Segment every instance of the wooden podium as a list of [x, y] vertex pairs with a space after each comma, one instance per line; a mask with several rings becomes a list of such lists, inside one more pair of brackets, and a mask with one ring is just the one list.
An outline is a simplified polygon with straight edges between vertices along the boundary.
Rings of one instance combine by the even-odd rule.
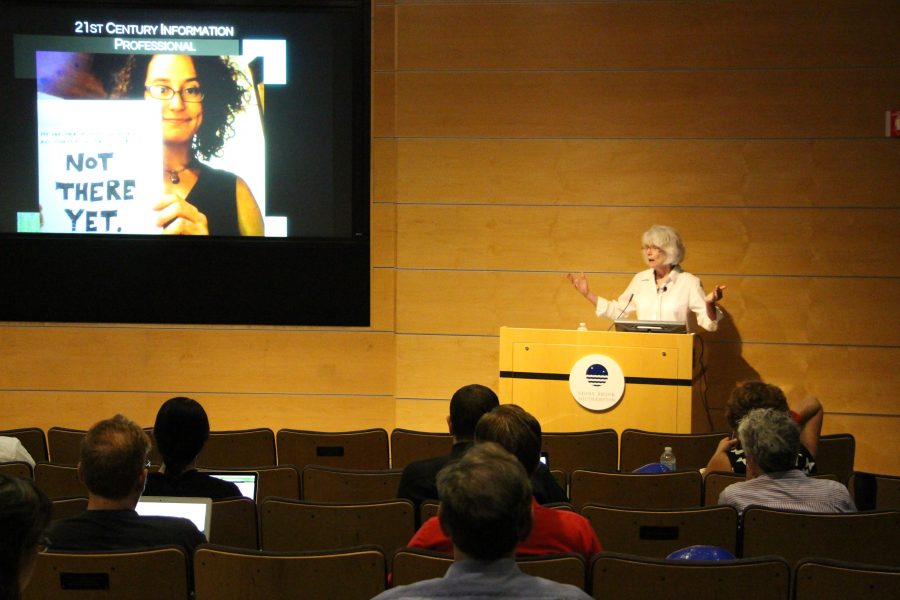
[[[628, 427], [652, 431], [682, 433], [691, 433], [693, 349], [694, 334], [636, 333], [630, 332], [533, 329], [500, 327], [500, 402], [519, 404], [537, 418], [546, 432], [582, 431], [610, 427], [620, 433]], [[620, 403], [604, 411], [590, 411], [576, 401], [569, 388], [569, 375], [576, 362], [590, 354], [601, 354], [613, 359], [621, 368], [625, 377], [625, 390]]]

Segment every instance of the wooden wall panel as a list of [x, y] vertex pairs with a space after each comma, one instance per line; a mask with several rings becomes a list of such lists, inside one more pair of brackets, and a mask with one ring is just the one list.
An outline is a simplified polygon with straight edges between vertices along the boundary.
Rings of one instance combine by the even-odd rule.
[[541, 207], [460, 205], [399, 205], [398, 210], [398, 229], [404, 231], [398, 240], [398, 266], [402, 268], [576, 270], [602, 269], [606, 271], [636, 272], [639, 268], [640, 235], [653, 223], [667, 223], [679, 229], [687, 247], [686, 267], [695, 272], [817, 276], [869, 275], [874, 277], [897, 276], [900, 266], [883, 259], [883, 243], [900, 229], [900, 213], [896, 210], [808, 210], [651, 207]]
[[395, 98], [396, 78], [394, 74], [389, 72], [373, 72], [372, 77], [372, 122], [371, 126], [372, 134], [375, 138], [396, 136], [396, 102]]
[[[719, 340], [753, 342], [831, 344], [894, 347], [900, 327], [900, 318], [884, 307], [884, 298], [900, 296], [900, 280], [889, 279], [878, 281], [879, 295], [869, 294], [873, 284], [866, 279], [832, 278], [735, 277], [716, 277], [714, 281], [728, 285], [722, 307], [730, 320], [715, 334]], [[592, 329], [607, 328], [611, 322], [596, 317], [590, 305], [566, 281], [563, 273], [521, 272], [401, 270], [398, 274], [397, 332], [407, 333], [497, 335], [501, 325], [538, 328], [575, 328], [580, 321], [586, 321]], [[617, 274], [609, 277], [592, 276], [592, 290], [603, 296], [620, 294], [632, 276]]]
[[398, 192], [397, 172], [398, 164], [398, 141], [393, 138], [378, 138], [372, 140], [372, 164], [373, 210], [383, 203], [392, 203], [396, 200]]
[[880, 137], [884, 135], [884, 112], [900, 94], [900, 67], [887, 68], [759, 71], [569, 72], [399, 72], [396, 76], [396, 131], [398, 136], [454, 137], [628, 137], [632, 138], [707, 137], [717, 138]]
[[244, 429], [257, 427], [306, 429], [329, 431], [339, 431], [355, 428], [381, 427], [390, 430], [394, 427], [393, 396], [291, 395], [227, 394], [190, 391], [152, 392], [44, 391], [5, 391], [0, 391], [0, 406], [3, 428], [38, 426], [45, 430], [53, 426], [87, 429], [96, 422], [118, 413], [124, 414], [144, 427], [152, 427], [160, 405], [172, 396], [188, 394], [202, 404], [207, 412], [212, 430]]
[[371, 234], [373, 239], [372, 246], [371, 263], [373, 267], [392, 267], [396, 265], [396, 205], [388, 203], [373, 203], [371, 210]]
[[896, 207], [896, 198], [883, 192], [896, 184], [896, 173], [900, 168], [900, 145], [889, 139], [792, 140], [626, 139], [421, 139], [376, 140], [375, 197], [409, 203], [669, 206], [867, 206]]
[[395, 23], [395, 7], [391, 5], [374, 5], [372, 9], [372, 71], [378, 71], [391, 70], [395, 68], [395, 42], [396, 38]]
[[497, 391], [499, 382], [498, 336], [413, 335], [401, 334], [397, 336], [397, 384], [396, 395], [398, 399], [410, 399], [423, 398], [427, 399], [450, 398], [458, 388], [473, 383], [479, 383]]
[[431, 400], [416, 399], [414, 400], [396, 399], [396, 412], [397, 416], [396, 427], [425, 431], [444, 433], [448, 431], [446, 420], [449, 410], [449, 397]]
[[[393, 334], [346, 330], [324, 331], [285, 329], [253, 329], [107, 326], [5, 326], [0, 329], [0, 378], [4, 390], [107, 391], [243, 393], [314, 394], [393, 394], [393, 372], [383, 367], [393, 354]], [[353, 377], [346, 375], [352, 365]]]
[[400, 69], [523, 69], [760, 68], [881, 66], [900, 55], [900, 44], [895, 27], [900, 18], [898, 3], [872, 0], [862, 2], [805, 0], [787, 3], [769, 0], [752, 2], [560, 2], [451, 4], [423, 5], [408, 2], [398, 8], [398, 65]]
[[395, 328], [395, 312], [394, 308], [396, 297], [395, 272], [392, 268], [372, 268], [371, 314], [371, 330], [378, 332], [393, 332]]
[[826, 415], [823, 427], [823, 434], [852, 432], [856, 441], [855, 469], [879, 473], [900, 474], [896, 464], [896, 457], [900, 451], [900, 420], [897, 416], [891, 417], [873, 417], [866, 415], [833, 415]]

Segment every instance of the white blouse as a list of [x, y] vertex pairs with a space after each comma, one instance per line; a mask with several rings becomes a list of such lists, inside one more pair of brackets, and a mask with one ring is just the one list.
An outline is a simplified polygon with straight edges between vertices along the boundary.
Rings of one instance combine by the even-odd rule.
[[598, 317], [604, 317], [614, 320], [627, 317], [636, 311], [638, 320], [651, 320], [687, 322], [688, 310], [696, 314], [697, 324], [709, 331], [715, 331], [723, 314], [721, 310], [716, 306], [716, 320], [709, 319], [706, 309], [705, 293], [700, 279], [690, 273], [682, 271], [680, 267], [676, 266], [669, 272], [665, 281], [657, 288], [653, 268], [637, 273], [624, 292], [615, 301], [597, 297], [596, 313]]

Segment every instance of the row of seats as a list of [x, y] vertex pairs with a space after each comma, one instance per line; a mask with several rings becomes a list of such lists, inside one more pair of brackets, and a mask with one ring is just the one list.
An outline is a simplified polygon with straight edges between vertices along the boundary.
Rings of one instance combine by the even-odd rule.
[[[734, 507], [722, 506], [666, 510], [641, 510], [590, 504], [580, 511], [597, 533], [605, 550], [649, 557], [662, 558], [678, 549], [697, 544], [719, 546], [737, 556], [750, 557], [770, 554], [779, 555], [792, 564], [807, 556], [814, 555], [837, 559], [900, 566], [900, 511], [873, 511], [851, 514], [817, 514], [780, 511], [758, 507], [749, 509], [740, 521]], [[414, 508], [407, 500], [364, 503], [319, 503], [268, 497], [257, 506], [250, 499], [240, 498], [213, 502], [209, 542], [240, 548], [273, 551], [312, 551], [368, 544], [378, 545], [389, 555], [409, 542], [416, 529]], [[76, 500], [68, 499], [55, 503], [54, 518], [67, 516], [57, 509], [60, 503], [74, 504]], [[83, 505], [69, 507], [75, 513], [83, 509]], [[572, 510], [571, 505], [560, 505], [559, 510]]]
[[[196, 549], [191, 563], [180, 549], [172, 547], [133, 552], [89, 553], [44, 553], [39, 556], [31, 582], [22, 597], [26, 600], [52, 598], [115, 598], [119, 600], [140, 600], [162, 598], [174, 600], [239, 598], [247, 600], [318, 599], [368, 600], [386, 588], [387, 561], [379, 547], [363, 546], [337, 551], [306, 553], [271, 553], [242, 550], [206, 544]], [[726, 598], [733, 600], [827, 600], [831, 598], [900, 598], [900, 568], [809, 558], [802, 560], [792, 570], [786, 562], [774, 556], [718, 562], [667, 561], [608, 552], [596, 556], [588, 565], [580, 555], [567, 554], [516, 561], [524, 572], [584, 588], [597, 600], [654, 598], [664, 600], [689, 597], [698, 600]], [[393, 554], [393, 585], [401, 585], [443, 575], [452, 559], [422, 551], [401, 548]]]
[[[301, 468], [309, 464], [352, 469], [400, 469], [414, 460], [449, 454], [453, 438], [448, 434], [421, 432], [397, 428], [389, 435], [383, 428], [348, 432], [322, 432], [282, 429], [275, 433], [270, 429], [259, 429], [213, 432], [198, 459], [198, 466], [209, 468], [237, 468], [293, 464]], [[660, 433], [629, 429], [622, 431], [621, 442], [615, 429], [593, 431], [543, 434], [543, 449], [548, 455], [551, 467], [564, 473], [567, 479], [576, 469], [629, 472], [648, 463], [657, 461], [664, 446], [672, 447], [681, 469], [704, 468], [725, 433], [691, 434]], [[18, 436], [35, 459], [72, 466], [79, 461], [80, 443], [86, 431], [52, 426], [45, 437], [41, 429], [34, 428], [7, 431], [0, 434]], [[845, 484], [853, 470], [856, 442], [851, 434], [832, 434], [821, 437], [816, 458], [819, 472], [835, 474]], [[159, 463], [160, 459], [154, 448], [153, 463]]]
[[[744, 479], [743, 475], [725, 472], [712, 472], [703, 477], [695, 469], [663, 474], [644, 474], [616, 473], [575, 470], [568, 489], [572, 504], [578, 510], [589, 503], [636, 508], [686, 508], [717, 505], [720, 492], [727, 486]], [[397, 470], [363, 470], [333, 469], [312, 465], [299, 471], [292, 465], [254, 468], [258, 475], [258, 500], [273, 496], [323, 502], [359, 502], [395, 499], [402, 471]], [[0, 463], [0, 473], [35, 479], [38, 486], [52, 499], [87, 496], [87, 489], [78, 477], [76, 467], [38, 462], [33, 469], [25, 463]], [[857, 478], [866, 477], [875, 504], [864, 508], [900, 508], [900, 477], [861, 475], [851, 476], [850, 489], [855, 492]], [[558, 471], [553, 471], [565, 489], [564, 475]], [[836, 479], [834, 475], [815, 476]]]

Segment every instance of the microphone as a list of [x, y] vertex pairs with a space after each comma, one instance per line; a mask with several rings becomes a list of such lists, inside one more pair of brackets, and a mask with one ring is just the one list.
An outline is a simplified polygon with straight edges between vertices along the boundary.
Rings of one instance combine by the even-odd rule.
[[610, 331], [615, 325], [615, 321], [622, 317], [622, 315], [626, 312], [632, 301], [634, 296], [633, 292], [629, 297], [629, 298], [625, 306], [619, 314], [613, 321], [613, 322], [607, 330]]

